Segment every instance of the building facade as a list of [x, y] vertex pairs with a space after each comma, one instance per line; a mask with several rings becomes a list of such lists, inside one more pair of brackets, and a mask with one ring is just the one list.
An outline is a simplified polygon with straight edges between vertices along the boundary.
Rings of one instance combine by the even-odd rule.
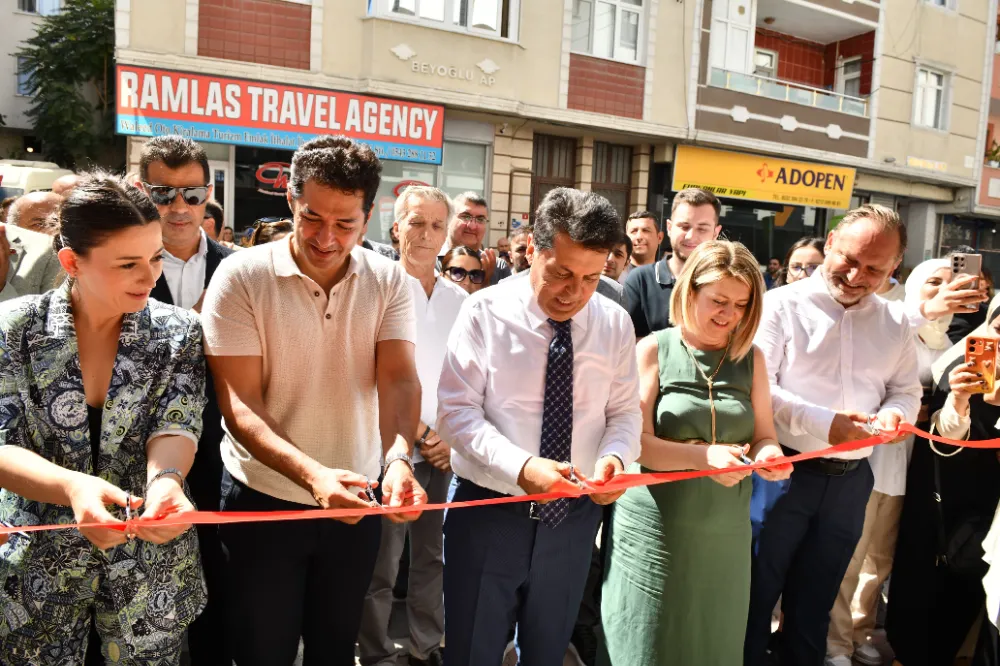
[[0, 128], [0, 159], [22, 159], [30, 157], [37, 147], [32, 132], [32, 124], [26, 113], [32, 104], [28, 88], [28, 77], [21, 58], [16, 53], [23, 43], [35, 34], [38, 21], [46, 15], [58, 12], [61, 6], [61, 0], [5, 0], [0, 7], [0, 42], [7, 47], [4, 54], [0, 59], [0, 115], [3, 119], [3, 124]]
[[257, 218], [288, 212], [281, 198], [290, 152], [302, 138], [321, 132], [343, 132], [373, 143], [385, 160], [384, 179], [367, 235], [386, 241], [394, 197], [410, 181], [436, 185], [451, 193], [482, 191], [491, 203], [490, 243], [527, 223], [544, 193], [558, 185], [598, 191], [622, 213], [648, 208], [664, 218], [676, 189], [691, 184], [713, 188], [723, 200], [726, 233], [745, 242], [763, 263], [803, 235], [823, 234], [850, 205], [875, 200], [901, 211], [911, 231], [910, 265], [939, 251], [942, 220], [963, 197], [975, 199], [984, 169], [998, 0], [367, 0], [118, 0], [116, 20], [120, 132], [130, 134], [129, 162], [134, 168], [144, 136], [180, 130], [204, 142], [211, 156], [218, 197], [238, 232]]

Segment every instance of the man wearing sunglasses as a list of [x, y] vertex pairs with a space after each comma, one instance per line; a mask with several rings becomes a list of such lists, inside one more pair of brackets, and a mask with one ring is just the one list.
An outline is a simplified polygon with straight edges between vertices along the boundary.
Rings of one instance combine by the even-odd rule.
[[[200, 311], [205, 290], [222, 260], [234, 252], [206, 236], [203, 227], [207, 204], [212, 194], [208, 160], [203, 148], [189, 138], [168, 135], [153, 138], [144, 145], [140, 160], [140, 186], [146, 191], [159, 211], [164, 248], [162, 273], [151, 293], [151, 297], [162, 302]], [[189, 640], [192, 665], [231, 663], [222, 639], [224, 624], [222, 570], [225, 564], [217, 531], [209, 526], [197, 526], [198, 536], [209, 600], [205, 610], [190, 627]], [[223, 437], [222, 420], [210, 372], [206, 386], [207, 403], [203, 415], [203, 433], [187, 480], [195, 503], [199, 509], [217, 511], [220, 504], [222, 473], [220, 443]]]
[[459, 194], [454, 200], [455, 215], [449, 227], [449, 236], [444, 251], [461, 246], [466, 246], [479, 252], [487, 283], [492, 286], [512, 274], [510, 266], [506, 261], [498, 257], [496, 250], [484, 248], [483, 241], [489, 224], [489, 213], [486, 199], [472, 191]]

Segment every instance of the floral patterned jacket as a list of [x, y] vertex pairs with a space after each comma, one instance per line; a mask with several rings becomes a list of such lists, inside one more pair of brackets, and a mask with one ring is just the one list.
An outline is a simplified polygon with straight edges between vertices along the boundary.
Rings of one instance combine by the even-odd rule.
[[[114, 606], [135, 620], [151, 615], [185, 627], [204, 606], [204, 587], [194, 529], [162, 546], [135, 539], [104, 553], [92, 545], [76, 529], [14, 535], [0, 550], [0, 637], [26, 624], [47, 601], [54, 609], [71, 597], [81, 604], [98, 592], [95, 579], [117, 579]], [[96, 474], [135, 496], [142, 496], [146, 483], [146, 443], [161, 434], [181, 435], [198, 443], [205, 400], [205, 364], [200, 323], [195, 314], [151, 300], [142, 311], [124, 316], [113, 372], [102, 417], [101, 444]], [[21, 446], [67, 469], [94, 475], [86, 401], [67, 284], [40, 296], [25, 297], [0, 304], [0, 445]], [[68, 507], [31, 501], [0, 489], [0, 520], [16, 526], [73, 522], [73, 511]], [[138, 631], [152, 631], [147, 623], [137, 622]], [[161, 620], [157, 628], [170, 630]]]

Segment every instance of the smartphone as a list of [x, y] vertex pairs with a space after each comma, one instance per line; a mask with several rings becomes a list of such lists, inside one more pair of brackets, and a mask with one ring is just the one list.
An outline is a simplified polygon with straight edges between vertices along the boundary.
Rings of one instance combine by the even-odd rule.
[[976, 276], [978, 278], [967, 288], [972, 289], [979, 289], [979, 278], [982, 267], [982, 256], [979, 254], [956, 253], [952, 255], [952, 269], [953, 277], [964, 275]]
[[985, 384], [980, 388], [971, 392], [988, 394], [993, 393], [995, 384], [997, 355], [997, 347], [998, 339], [990, 337], [970, 337], [966, 339], [965, 362], [973, 364], [971, 371], [981, 373]]

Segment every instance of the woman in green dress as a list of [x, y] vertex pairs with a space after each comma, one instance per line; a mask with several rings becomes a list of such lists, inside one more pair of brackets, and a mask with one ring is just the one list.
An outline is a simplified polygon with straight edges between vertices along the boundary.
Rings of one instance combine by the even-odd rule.
[[[606, 663], [616, 666], [737, 666], [742, 663], [750, 586], [751, 528], [749, 517], [750, 473], [744, 470], [698, 479], [627, 490], [614, 509], [608, 568], [603, 589], [602, 616], [607, 646]], [[754, 256], [740, 243], [713, 241], [702, 245], [690, 255], [672, 293], [671, 328], [659, 331], [640, 341], [637, 349], [644, 425], [641, 457], [629, 472], [738, 468], [744, 456], [759, 462], [781, 457], [773, 422], [768, 381], [762, 353], [752, 345], [761, 314], [765, 286]], [[791, 464], [757, 471], [765, 480], [781, 480], [791, 475]]]

